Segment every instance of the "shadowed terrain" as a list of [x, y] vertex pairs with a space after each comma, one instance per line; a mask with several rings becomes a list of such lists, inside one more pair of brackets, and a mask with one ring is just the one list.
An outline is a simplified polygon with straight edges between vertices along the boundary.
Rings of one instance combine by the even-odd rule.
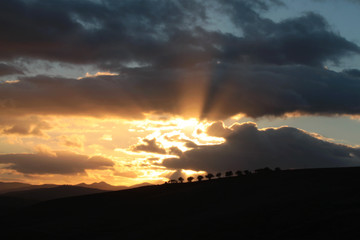
[[131, 186], [115, 186], [102, 182], [95, 183], [89, 184], [82, 183], [77, 185], [58, 185], [52, 184], [34, 185], [16, 182], [0, 182], [0, 216], [5, 215], [12, 212], [16, 209], [35, 204], [44, 201], [55, 199], [62, 198], [85, 195], [105, 192], [110, 191], [115, 191], [119, 190], [135, 188], [141, 186], [146, 186], [151, 184], [145, 182]]
[[59, 186], [51, 188], [43, 188], [21, 191], [16, 191], [7, 193], [2, 196], [4, 196], [15, 197], [30, 200], [39, 201], [43, 201], [60, 198], [70, 197], [75, 196], [92, 194], [106, 192], [103, 190], [91, 188], [87, 188], [78, 186], [62, 185], [64, 186]]
[[42, 188], [48, 188], [55, 187], [58, 185], [52, 184], [34, 185], [24, 183], [14, 182], [8, 182], [10, 183], [4, 182], [0, 182], [0, 194], [1, 194], [13, 191], [19, 191], [35, 189]]
[[25, 208], [2, 217], [1, 224], [3, 234], [12, 238], [33, 237], [40, 239], [228, 239], [233, 238], [240, 239], [359, 239], [360, 233], [358, 229], [360, 213], [360, 168], [292, 170], [260, 173], [246, 176], [222, 178], [199, 182], [142, 187], [133, 189], [60, 199], [44, 202]]
[[92, 188], [88, 188], [77, 186], [65, 185], [59, 186], [53, 185], [56, 187], [48, 187], [51, 185], [39, 185], [40, 188], [36, 188], [36, 185], [30, 185], [25, 188], [20, 188], [28, 190], [17, 190], [12, 189], [12, 191], [5, 193], [0, 195], [0, 216], [5, 215], [14, 211], [21, 208], [45, 201], [55, 199], [84, 195], [106, 192], [105, 190], [96, 189]]

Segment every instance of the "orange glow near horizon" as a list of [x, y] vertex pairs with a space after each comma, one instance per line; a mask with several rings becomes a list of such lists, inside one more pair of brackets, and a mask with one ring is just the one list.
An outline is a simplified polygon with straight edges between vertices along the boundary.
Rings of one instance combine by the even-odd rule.
[[[13, 134], [2, 136], [0, 142], [2, 149], [8, 149], [4, 154], [19, 154], [17, 153], [51, 155], [59, 151], [63, 151], [86, 156], [100, 156], [114, 161], [113, 169], [87, 169], [81, 173], [71, 175], [55, 174], [25, 174], [8, 169], [9, 165], [2, 165], [0, 172], [2, 177], [0, 181], [15, 182], [24, 182], [34, 184], [47, 184], [51, 183], [62, 184], [77, 184], [82, 182], [89, 183], [104, 181], [114, 185], [132, 185], [144, 182], [159, 183], [166, 181], [173, 171], [161, 166], [162, 159], [178, 157], [171, 149], [178, 149], [181, 153], [190, 150], [189, 143], [200, 145], [210, 145], [222, 143], [225, 139], [206, 136], [206, 128], [212, 123], [192, 118], [185, 118], [145, 114], [146, 120], [125, 120], [114, 118], [101, 119], [86, 117], [73, 117], [45, 116], [40, 119], [49, 124], [49, 128], [43, 130], [44, 135], [29, 135]], [[150, 152], [130, 152], [129, 147], [139, 144], [143, 144], [143, 139], [155, 139], [159, 147], [165, 150], [167, 154], [161, 154]], [[189, 170], [182, 170], [184, 175], [198, 174], [200, 173]]]

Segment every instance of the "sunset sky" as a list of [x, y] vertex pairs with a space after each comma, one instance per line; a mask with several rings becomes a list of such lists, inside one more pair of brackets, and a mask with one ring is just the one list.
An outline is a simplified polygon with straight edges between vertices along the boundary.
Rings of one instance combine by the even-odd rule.
[[144, 182], [161, 183], [169, 179], [232, 170], [252, 170], [265, 167], [288, 169], [305, 168], [360, 166], [360, 30], [360, 1], [353, 0], [122, 0], [0, 0], [0, 181], [11, 182], [72, 184], [105, 181], [114, 185], [131, 185]]

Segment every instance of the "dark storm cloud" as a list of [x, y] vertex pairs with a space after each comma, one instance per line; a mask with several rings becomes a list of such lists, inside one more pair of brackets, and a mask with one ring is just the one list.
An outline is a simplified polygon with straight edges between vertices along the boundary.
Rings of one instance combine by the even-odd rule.
[[16, 67], [2, 63], [0, 63], [0, 76], [3, 76], [17, 74], [23, 74], [23, 72], [21, 70]]
[[216, 78], [212, 80], [212, 84], [211, 88], [215, 89], [212, 94], [208, 96], [202, 116], [209, 118], [224, 118], [235, 113], [244, 113], [249, 116], [254, 117], [258, 117], [268, 115], [278, 116], [288, 113], [297, 112], [309, 114], [321, 114], [325, 115], [350, 113], [348, 114], [354, 114], [360, 111], [360, 95], [357, 89], [360, 89], [360, 83], [359, 79], [342, 73], [338, 73], [324, 69], [311, 67], [305, 67], [300, 65], [284, 66], [278, 66], [250, 65], [244, 66], [226, 65], [218, 68], [213, 74]]
[[360, 78], [360, 70], [356, 69], [347, 69], [343, 71], [344, 73], [349, 75], [352, 76]]
[[0, 163], [5, 164], [10, 164], [6, 168], [15, 170], [18, 172], [26, 174], [58, 174], [71, 175], [81, 173], [85, 173], [85, 169], [105, 169], [112, 168], [114, 164], [111, 160], [100, 156], [96, 156], [90, 157], [85, 155], [81, 155], [70, 152], [62, 152], [45, 153], [23, 154], [6, 154], [0, 155]]
[[[333, 32], [321, 16], [313, 13], [276, 23], [269, 19], [263, 18], [260, 13], [268, 10], [274, 2], [280, 5], [279, 1], [221, 0], [204, 1], [188, 0], [160, 0], [146, 1], [134, 0], [112, 1], [71, 1], [61, 0], [47, 1], [3, 0], [0, 4], [0, 30], [3, 34], [0, 38], [0, 59], [7, 60], [19, 58], [32, 58], [75, 63], [85, 63], [96, 64], [106, 69], [119, 70], [125, 63], [134, 62], [164, 67], [186, 67], [218, 59], [238, 63], [299, 64], [319, 66], [326, 60], [338, 61], [338, 58], [351, 53], [359, 53], [359, 47]], [[236, 36], [230, 33], [224, 34], [217, 30], [210, 30], [205, 27], [211, 17], [227, 15], [244, 36]]]
[[[41, 1], [3, 0], [0, 5], [0, 30], [2, 34], [0, 42], [0, 58], [5, 59], [20, 57], [29, 57], [77, 63], [93, 63], [107, 61], [150, 61], [155, 54], [169, 47], [169, 38], [177, 38], [179, 33], [188, 25], [196, 19], [204, 18], [203, 6], [195, 1], [180, 1], [176, 0], [170, 1], [157, 0], [149, 1], [132, 0], [114, 1], [109, 0], [101, 1], [69, 1], [65, 0]], [[192, 39], [186, 36], [183, 41], [187, 42]]]
[[[341, 57], [359, 52], [358, 46], [333, 32], [323, 17], [317, 14], [311, 13], [277, 22], [263, 17], [262, 13], [270, 9], [274, 4], [281, 5], [281, 1], [219, 0], [206, 1], [184, 0], [160, 0], [146, 1], [134, 0], [112, 1], [69, 1], [63, 0], [45, 1], [5, 0], [0, 2], [0, 59], [7, 61], [30, 58], [73, 63], [84, 63], [95, 64], [103, 69], [119, 72], [120, 76], [105, 76], [79, 80], [48, 76], [22, 77], [17, 84], [0, 83], [0, 115], [53, 114], [83, 115], [101, 117], [111, 115], [126, 118], [142, 118], [144, 113], [166, 113], [184, 115], [184, 99], [203, 107], [200, 113], [191, 113], [193, 117], [222, 119], [241, 112], [253, 118], [268, 115], [279, 116], [287, 113], [298, 112], [310, 114], [360, 114], [359, 79], [355, 70], [339, 73], [324, 70], [322, 66], [325, 61], [340, 61]], [[210, 21], [223, 16], [231, 20], [239, 34], [224, 33], [219, 30], [206, 27]], [[147, 66], [131, 69], [124, 67], [130, 62], [148, 64]], [[188, 92], [199, 94], [205, 92], [204, 99], [200, 100]]]
[[259, 15], [255, 15], [251, 21], [245, 18], [246, 14], [244, 15], [232, 8], [234, 17], [234, 21], [243, 31], [245, 37], [237, 38], [232, 36], [224, 39], [222, 55], [224, 59], [236, 62], [258, 63], [281, 64], [301, 64], [315, 66], [321, 66], [327, 59], [337, 63], [340, 57], [352, 53], [360, 53], [359, 47], [355, 44], [332, 32], [326, 20], [320, 15], [313, 13], [308, 13], [304, 16], [292, 18], [276, 23], [268, 19], [262, 19]]
[[[360, 114], [360, 78], [344, 73], [338, 73], [321, 68], [307, 67], [299, 65], [286, 66], [270, 65], [246, 65], [242, 66], [222, 63], [221, 64], [207, 65], [185, 70], [176, 70], [140, 69], [125, 71], [118, 76], [105, 76], [94, 78], [86, 78], [81, 80], [39, 76], [37, 77], [20, 78], [20, 82], [13, 84], [0, 84], [0, 115], [49, 114], [82, 115], [101, 117], [110, 115], [125, 118], [144, 118], [143, 113], [164, 113], [182, 115], [181, 110], [189, 106], [181, 106], [184, 97], [194, 104], [202, 105], [204, 99], [195, 98], [198, 103], [194, 102], [194, 95], [184, 95], [181, 89], [192, 89], [196, 92], [203, 92], [205, 86], [215, 90], [205, 100], [204, 107], [200, 115], [204, 118], [213, 119], [223, 119], [239, 113], [243, 113], [250, 117], [273, 116], [280, 116], [287, 113], [320, 114], [326, 115], [337, 114]], [[190, 113], [191, 117], [198, 117], [197, 113]]]
[[225, 137], [226, 142], [222, 144], [213, 146], [204, 146], [183, 153], [180, 158], [174, 158], [163, 160], [163, 166], [174, 169], [188, 169], [209, 171], [214, 172], [218, 171], [255, 169], [267, 167], [273, 168], [280, 167], [285, 169], [294, 168], [314, 168], [335, 167], [360, 166], [360, 149], [333, 143], [318, 138], [318, 137], [297, 128], [283, 127], [275, 129], [271, 128], [264, 130], [259, 130], [254, 123], [245, 123], [243, 124], [234, 126], [230, 129], [233, 133]]

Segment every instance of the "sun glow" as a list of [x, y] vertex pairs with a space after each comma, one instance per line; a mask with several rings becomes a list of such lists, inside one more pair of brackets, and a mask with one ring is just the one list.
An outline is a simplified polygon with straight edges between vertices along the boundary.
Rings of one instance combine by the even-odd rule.
[[90, 78], [102, 76], [116, 76], [120, 75], [118, 73], [104, 72], [99, 72], [92, 74], [91, 74], [87, 72], [85, 75], [86, 76], [79, 77], [76, 79], [80, 80], [86, 78]]
[[131, 131], [138, 132], [149, 132], [149, 134], [144, 138], [149, 139], [155, 139], [165, 148], [177, 147], [183, 151], [188, 150], [192, 148], [187, 147], [190, 141], [198, 145], [209, 145], [218, 144], [224, 142], [224, 138], [212, 137], [207, 135], [206, 132], [207, 127], [212, 123], [205, 121], [200, 121], [194, 118], [187, 119], [179, 118], [166, 118], [164, 119], [148, 119], [141, 121], [135, 121], [131, 122], [132, 126], [133, 126]]
[[[145, 120], [137, 121], [128, 121], [130, 131], [128, 132], [142, 134], [142, 137], [137, 137], [138, 142], [125, 148], [116, 148], [115, 151], [132, 157], [132, 167], [137, 173], [139, 179], [150, 181], [161, 181], [165, 180], [175, 172], [160, 165], [165, 158], [176, 158], [180, 157], [187, 151], [206, 145], [213, 145], [222, 143], [225, 141], [223, 138], [207, 136], [207, 129], [213, 122], [203, 121], [193, 118], [188, 119], [162, 116], [148, 115]], [[204, 174], [204, 172], [187, 169], [180, 172], [185, 176], [194, 176]]]
[[187, 170], [182, 170], [183, 173], [187, 176], [192, 176], [204, 174], [206, 173], [205, 171], [201, 171]]
[[[86, 169], [75, 176], [59, 175], [50, 174], [36, 175], [37, 181], [29, 177], [26, 181], [30, 183], [50, 183], [57, 182], [63, 184], [76, 184], [82, 182], [90, 183], [104, 181], [114, 185], [131, 185], [146, 182], [156, 183], [165, 181], [174, 172], [162, 166], [163, 159], [180, 157], [185, 153], [200, 146], [219, 144], [225, 139], [211, 137], [206, 134], [207, 128], [212, 122], [204, 121], [194, 118], [182, 118], [170, 116], [148, 114], [144, 120], [127, 120], [115, 118], [106, 118], [100, 119], [88, 117], [67, 117], [51, 116], [39, 118], [32, 117], [21, 119], [13, 124], [22, 125], [37, 124], [39, 131], [43, 131], [44, 135], [26, 135], [14, 134], [3, 136], [0, 143], [8, 149], [8, 153], [25, 153], [29, 151], [34, 154], [45, 153], [65, 152], [69, 152], [87, 157], [100, 156], [111, 160], [114, 164], [113, 168]], [[25, 176], [21, 173], [17, 173], [3, 167], [1, 172], [8, 175], [13, 182]], [[202, 173], [189, 170], [182, 170], [183, 175], [197, 175]], [[132, 146], [145, 145], [140, 151], [133, 151]], [[13, 145], [18, 146], [18, 152], [13, 151]], [[151, 147], [155, 147], [155, 151], [147, 151]], [[28, 134], [32, 134], [30, 129]]]

